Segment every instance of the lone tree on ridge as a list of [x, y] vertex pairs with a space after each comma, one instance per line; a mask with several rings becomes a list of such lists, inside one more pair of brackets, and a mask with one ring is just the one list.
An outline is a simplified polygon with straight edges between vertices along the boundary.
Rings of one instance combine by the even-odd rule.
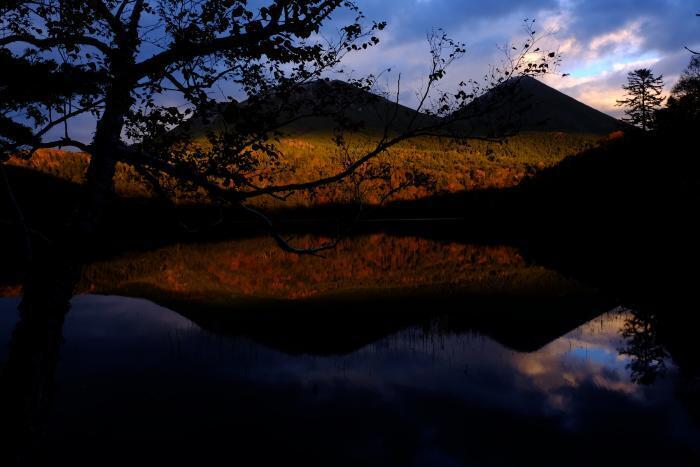
[[617, 105], [625, 107], [625, 114], [628, 116], [622, 120], [639, 127], [645, 131], [653, 129], [655, 125], [655, 113], [660, 107], [665, 98], [662, 96], [663, 88], [663, 75], [656, 77], [650, 69], [638, 69], [628, 73], [627, 83], [621, 87], [626, 91], [626, 98], [617, 101]]

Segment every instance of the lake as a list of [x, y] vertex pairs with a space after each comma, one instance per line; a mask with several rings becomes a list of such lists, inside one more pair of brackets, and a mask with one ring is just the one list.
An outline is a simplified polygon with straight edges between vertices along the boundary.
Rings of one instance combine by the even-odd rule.
[[[255, 238], [198, 245], [175, 245], [94, 262], [87, 266], [66, 323], [43, 447], [56, 465], [399, 465], [403, 466], [604, 465], [700, 465], [700, 428], [697, 416], [697, 381], [688, 376], [688, 355], [666, 346], [661, 330], [671, 327], [656, 314], [625, 306], [592, 287], [533, 262], [512, 246], [476, 245], [417, 237], [376, 234], [346, 240], [322, 258], [297, 256], [280, 251], [269, 239]], [[0, 303], [0, 361], [6, 362], [19, 301], [8, 286]], [[320, 239], [301, 235], [300, 244], [311, 245]]]

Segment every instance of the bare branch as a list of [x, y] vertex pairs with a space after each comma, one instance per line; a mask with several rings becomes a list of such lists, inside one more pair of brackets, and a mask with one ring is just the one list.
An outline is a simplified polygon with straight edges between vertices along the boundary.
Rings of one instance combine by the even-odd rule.
[[320, 253], [335, 248], [340, 240], [340, 236], [331, 241], [319, 245], [315, 247], [307, 248], [301, 248], [293, 246], [288, 239], [283, 237], [270, 218], [260, 211], [242, 203], [240, 205], [243, 209], [252, 214], [265, 224], [269, 233], [281, 249], [288, 252], [300, 255], [307, 255], [323, 257]]
[[30, 155], [38, 149], [53, 148], [58, 147], [58, 148], [71, 146], [77, 148], [86, 153], [90, 153], [92, 149], [91, 145], [83, 143], [79, 141], [68, 138], [62, 138], [57, 140], [38, 143], [31, 149]]
[[65, 122], [74, 117], [86, 112], [90, 111], [94, 109], [105, 101], [105, 99], [100, 99], [92, 103], [92, 105], [86, 107], [82, 107], [66, 114], [57, 119], [52, 121], [41, 130], [34, 135], [39, 138], [48, 132], [52, 128], [60, 124]]
[[126, 7], [130, 2], [130, 0], [123, 0], [119, 7], [118, 8], [114, 16], [119, 20], [120, 20], [123, 13]]

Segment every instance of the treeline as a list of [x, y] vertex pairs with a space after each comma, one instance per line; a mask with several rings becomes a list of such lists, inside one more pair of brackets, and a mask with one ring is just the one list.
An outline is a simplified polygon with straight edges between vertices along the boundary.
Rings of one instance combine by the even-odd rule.
[[[501, 246], [477, 246], [459, 243], [437, 242], [415, 237], [398, 237], [375, 234], [344, 240], [325, 254], [324, 267], [319, 267], [318, 258], [297, 255], [281, 250], [270, 238], [254, 238], [214, 244], [179, 244], [145, 253], [127, 255], [113, 260], [96, 262], [86, 267], [79, 289], [85, 291], [139, 295], [149, 291], [168, 296], [191, 297], [225, 301], [250, 298], [285, 299], [306, 299], [350, 290], [354, 293], [376, 290], [417, 290], [427, 287], [442, 287], [446, 292], [469, 291], [476, 294], [532, 294], [543, 288], [563, 293], [579, 290], [580, 286], [550, 270], [530, 264], [513, 248]], [[297, 238], [298, 245], [311, 246], [326, 240], [312, 236]]]
[[[262, 198], [255, 201], [256, 206], [269, 208], [286, 207], [303, 207], [342, 203], [360, 203], [375, 205], [390, 200], [413, 200], [439, 194], [487, 188], [503, 188], [517, 185], [521, 180], [557, 163], [567, 156], [580, 153], [600, 143], [600, 136], [577, 134], [537, 132], [528, 132], [507, 139], [502, 142], [471, 141], [467, 144], [448, 139], [422, 138], [401, 143], [347, 179], [312, 191], [293, 193], [284, 201], [271, 198]], [[282, 138], [277, 144], [284, 158], [279, 165], [262, 166], [257, 168], [276, 183], [281, 184], [312, 180], [337, 173], [367, 150], [376, 140], [366, 136], [349, 138], [346, 151], [340, 150], [327, 132]], [[30, 160], [12, 159], [10, 163], [40, 171], [79, 184], [84, 182], [89, 160], [88, 154], [55, 150], [39, 150]], [[150, 198], [162, 193], [153, 189], [149, 182], [131, 167], [120, 163], [115, 176], [115, 188], [118, 195], [127, 198]], [[195, 204], [208, 202], [202, 191], [192, 192], [164, 176], [159, 180], [175, 204]]]

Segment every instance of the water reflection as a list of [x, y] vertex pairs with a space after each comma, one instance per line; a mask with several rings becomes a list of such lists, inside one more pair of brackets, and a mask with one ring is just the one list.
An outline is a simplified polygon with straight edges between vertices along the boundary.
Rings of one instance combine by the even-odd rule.
[[659, 342], [658, 331], [658, 318], [655, 313], [645, 312], [635, 312], [626, 320], [621, 332], [625, 339], [625, 343], [620, 349], [621, 354], [630, 357], [628, 368], [631, 372], [631, 376], [634, 381], [641, 384], [650, 384], [666, 372], [666, 361], [669, 356], [663, 345]]
[[[593, 319], [532, 352], [518, 352], [477, 331], [478, 325], [466, 330], [437, 318], [393, 333], [342, 355], [293, 354], [271, 348], [252, 337], [213, 335], [182, 316], [144, 300], [89, 295], [76, 298], [64, 330], [65, 341], [57, 377], [58, 397], [49, 423], [48, 448], [57, 464], [135, 464], [216, 465], [220, 464], [265, 465], [282, 462], [309, 465], [698, 465], [700, 434], [675, 396], [679, 375], [674, 363], [664, 355], [665, 374], [646, 385], [636, 384], [635, 363], [639, 353], [619, 350], [635, 345], [635, 332], [649, 329], [630, 324], [643, 318], [621, 308]], [[14, 298], [0, 300], [1, 353], [17, 316]]]
[[[475, 245], [409, 236], [394, 236], [386, 234], [374, 234], [345, 239], [335, 248], [323, 253], [323, 257], [302, 256], [282, 251], [271, 238], [264, 237], [205, 244], [179, 244], [144, 253], [130, 254], [86, 266], [79, 288], [83, 291], [195, 301], [235, 303], [239, 307], [252, 299], [265, 300], [299, 300], [337, 295], [384, 294], [388, 291], [426, 290], [433, 295], [439, 287], [442, 291], [459, 290], [463, 292], [494, 295], [532, 293], [561, 295], [573, 291], [583, 291], [585, 287], [550, 270], [527, 262], [516, 248], [505, 246]], [[296, 239], [295, 244], [304, 247], [325, 243], [328, 239], [307, 235]]]

